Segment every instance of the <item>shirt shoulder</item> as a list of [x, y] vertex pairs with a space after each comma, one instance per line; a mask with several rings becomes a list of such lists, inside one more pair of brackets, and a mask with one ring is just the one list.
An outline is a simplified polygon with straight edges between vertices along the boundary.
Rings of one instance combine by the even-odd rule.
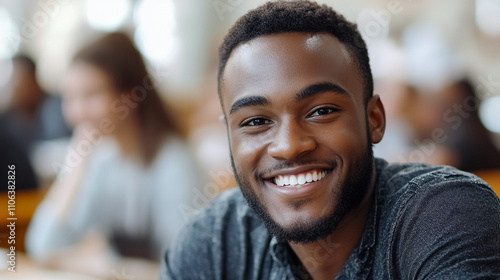
[[449, 166], [432, 166], [425, 164], [397, 164], [399, 163], [390, 164], [380, 159], [376, 159], [377, 173], [377, 181], [376, 185], [380, 198], [385, 200], [399, 198], [402, 196], [418, 193], [424, 194], [436, 188], [445, 187], [451, 185], [460, 185], [467, 186], [472, 189], [465, 189], [457, 188], [452, 192], [475, 191], [485, 192], [497, 198], [495, 193], [487, 183], [478, 177], [470, 173], [459, 170]]
[[469, 173], [445, 166], [436, 167], [418, 164], [386, 164], [380, 173], [378, 199], [380, 213], [379, 234], [379, 244], [386, 243], [385, 246], [390, 255], [385, 257], [390, 274], [395, 278], [412, 279], [470, 279], [476, 277], [500, 277], [500, 206], [500, 200], [486, 182]]
[[253, 252], [264, 251], [270, 238], [268, 233], [260, 220], [248, 205], [239, 188], [235, 188], [222, 193], [205, 207], [191, 217], [165, 256], [164, 270], [162, 274], [163, 279], [211, 279], [221, 279], [233, 275], [234, 279], [240, 279], [235, 273], [243, 272], [252, 261]]

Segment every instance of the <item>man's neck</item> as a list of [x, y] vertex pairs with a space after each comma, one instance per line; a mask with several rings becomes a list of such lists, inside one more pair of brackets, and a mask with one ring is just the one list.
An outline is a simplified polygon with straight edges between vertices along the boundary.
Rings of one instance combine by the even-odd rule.
[[315, 242], [306, 244], [294, 243], [288, 243], [314, 280], [332, 279], [339, 275], [348, 258], [359, 242], [362, 236], [371, 205], [375, 180], [375, 171], [370, 188], [361, 203], [344, 217], [334, 232], [325, 238]]

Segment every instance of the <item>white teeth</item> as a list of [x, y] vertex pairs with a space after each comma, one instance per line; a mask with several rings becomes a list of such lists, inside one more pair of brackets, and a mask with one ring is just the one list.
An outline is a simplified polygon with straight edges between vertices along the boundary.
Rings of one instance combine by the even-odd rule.
[[307, 181], [306, 180], [305, 175], [301, 174], [298, 176], [298, 184], [302, 185], [303, 184]]
[[313, 181], [317, 181], [318, 179], [318, 175], [317, 171], [314, 171], [312, 174], [312, 179]]
[[309, 183], [313, 181], [312, 178], [312, 174], [311, 173], [307, 173], [305, 177], [305, 181]]
[[283, 186], [283, 179], [281, 175], [280, 176], [276, 176], [275, 179], [275, 184], [279, 186]]
[[301, 174], [297, 175], [281, 175], [275, 176], [275, 184], [279, 186], [291, 187], [295, 187], [297, 188], [309, 183], [321, 180], [322, 179], [327, 175], [327, 171], [318, 172], [315, 170], [316, 171]]

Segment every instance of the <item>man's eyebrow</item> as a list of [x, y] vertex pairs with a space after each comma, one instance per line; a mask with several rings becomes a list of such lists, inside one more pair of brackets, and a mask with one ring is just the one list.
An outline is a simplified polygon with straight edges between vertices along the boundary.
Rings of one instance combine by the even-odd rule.
[[233, 104], [229, 113], [230, 115], [241, 109], [245, 107], [252, 106], [267, 106], [271, 104], [265, 97], [259, 96], [252, 96], [248, 97], [245, 97], [240, 99], [233, 103]]
[[[313, 84], [301, 90], [296, 96], [296, 101], [299, 102], [316, 94], [327, 92], [331, 92], [340, 94], [344, 95], [348, 95], [347, 91], [339, 85], [334, 83], [328, 82], [323, 82], [321, 83]], [[262, 96], [248, 96], [240, 99], [233, 103], [230, 110], [229, 115], [233, 114], [237, 111], [245, 107], [254, 106], [267, 106], [271, 105], [270, 101], [266, 98]]]
[[348, 92], [343, 88], [339, 85], [334, 83], [328, 82], [321, 82], [323, 83], [319, 83], [311, 85], [301, 90], [296, 96], [296, 101], [299, 102], [310, 97], [320, 93], [326, 92], [330, 92], [337, 93], [343, 95], [348, 95]]

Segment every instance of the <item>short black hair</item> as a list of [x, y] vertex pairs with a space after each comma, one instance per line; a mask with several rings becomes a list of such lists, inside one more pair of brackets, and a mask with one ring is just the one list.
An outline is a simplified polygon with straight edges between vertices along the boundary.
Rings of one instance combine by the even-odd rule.
[[364, 84], [365, 105], [373, 95], [373, 79], [369, 63], [368, 51], [366, 45], [359, 32], [356, 25], [348, 21], [341, 15], [328, 6], [309, 1], [276, 1], [274, 2], [269, 2], [255, 9], [250, 11], [239, 19], [229, 31], [224, 40], [219, 50], [218, 92], [222, 105], [221, 90], [222, 78], [226, 64], [233, 50], [239, 45], [261, 36], [280, 33], [293, 32], [305, 32], [309, 33], [324, 32], [330, 33], [346, 46], [348, 50], [354, 57]]

